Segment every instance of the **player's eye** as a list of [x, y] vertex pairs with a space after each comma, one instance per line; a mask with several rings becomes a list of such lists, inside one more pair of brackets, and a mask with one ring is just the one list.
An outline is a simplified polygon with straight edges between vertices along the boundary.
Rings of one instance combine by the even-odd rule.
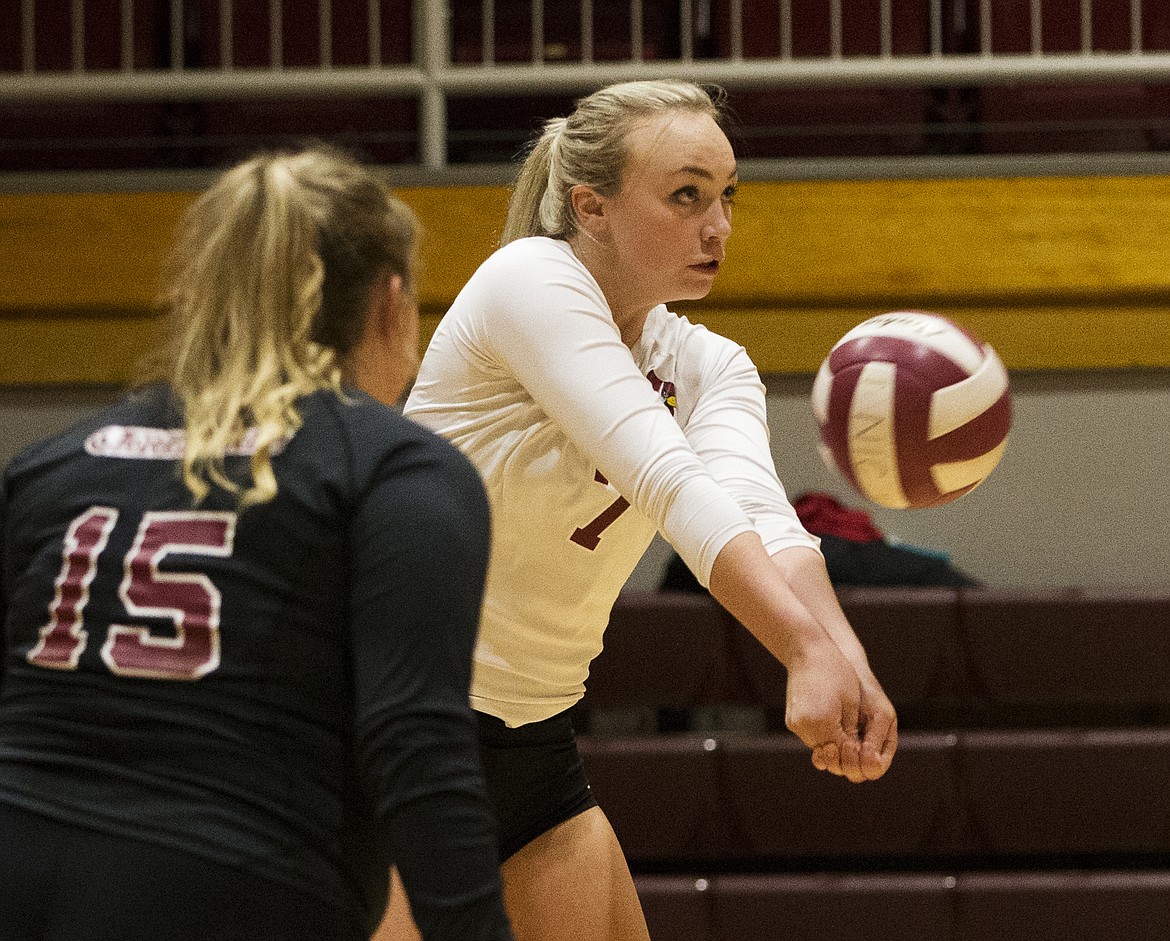
[[738, 192], [738, 184], [731, 184], [722, 192], [722, 199], [726, 204], [733, 205], [735, 202], [735, 198]]
[[672, 199], [683, 204], [692, 204], [698, 200], [699, 196], [699, 192], [697, 187], [693, 185], [687, 185], [675, 191], [672, 195]]

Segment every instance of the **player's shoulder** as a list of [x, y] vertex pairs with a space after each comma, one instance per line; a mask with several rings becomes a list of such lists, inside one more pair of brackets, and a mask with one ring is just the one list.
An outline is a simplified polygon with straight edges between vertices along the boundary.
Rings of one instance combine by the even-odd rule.
[[297, 448], [316, 454], [330, 452], [339, 457], [339, 450], [360, 454], [364, 453], [372, 457], [416, 444], [426, 447], [432, 444], [428, 438], [418, 433], [421, 429], [393, 408], [354, 388], [347, 387], [340, 394], [330, 389], [319, 390], [306, 396], [298, 403], [303, 424], [294, 437]]
[[441, 322], [436, 335], [442, 338], [461, 329], [468, 330], [464, 338], [479, 349], [490, 350], [500, 338], [495, 332], [502, 329], [548, 329], [552, 321], [548, 316], [549, 308], [564, 309], [566, 292], [584, 302], [584, 308], [595, 315], [608, 310], [602, 291], [593, 276], [565, 241], [541, 236], [518, 239], [500, 248], [482, 263], [460, 292]]
[[498, 249], [484, 261], [477, 273], [478, 277], [496, 280], [514, 289], [518, 278], [531, 283], [534, 274], [563, 272], [579, 274], [586, 270], [565, 240], [542, 236], [533, 236], [515, 240]]
[[517, 261], [540, 259], [562, 260], [566, 258], [576, 258], [571, 248], [565, 240], [544, 236], [530, 236], [514, 240], [495, 251], [491, 257], [499, 263], [513, 263]]
[[478, 480], [478, 476], [469, 460], [454, 446], [437, 434], [392, 408], [355, 389], [346, 389], [341, 397], [331, 390], [321, 390], [305, 398], [302, 409], [303, 425], [289, 445], [303, 456], [329, 464], [347, 464], [357, 483], [398, 471], [423, 467], [435, 474]]

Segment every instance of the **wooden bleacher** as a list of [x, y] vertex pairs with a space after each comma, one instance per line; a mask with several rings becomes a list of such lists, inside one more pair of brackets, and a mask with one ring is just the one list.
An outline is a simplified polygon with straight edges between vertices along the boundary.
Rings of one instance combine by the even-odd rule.
[[[753, 638], [705, 594], [625, 593], [615, 607], [604, 653], [594, 663], [581, 713], [581, 748], [594, 790], [626, 849], [655, 941], [773, 941], [780, 938], [961, 939], [1164, 939], [1170, 919], [1170, 657], [1170, 592], [1128, 590], [941, 588], [840, 588], [839, 596], [900, 714], [900, 746], [893, 768], [881, 781], [856, 786], [814, 770], [804, 747], [783, 728], [784, 674]], [[621, 731], [606, 715], [659, 709], [695, 711], [695, 727], [686, 732]], [[760, 723], [704, 727], [703, 709], [758, 710]]]

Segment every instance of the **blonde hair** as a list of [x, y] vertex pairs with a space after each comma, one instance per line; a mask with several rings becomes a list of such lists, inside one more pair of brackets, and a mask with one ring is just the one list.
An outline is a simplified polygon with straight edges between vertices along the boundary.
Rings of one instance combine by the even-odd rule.
[[721, 124], [726, 96], [722, 88], [674, 80], [624, 82], [608, 86], [578, 101], [571, 116], [550, 119], [525, 160], [513, 189], [501, 244], [537, 234], [566, 240], [576, 234], [576, 220], [571, 206], [570, 191], [574, 185], [585, 184], [608, 196], [618, 192], [627, 157], [626, 140], [630, 131], [646, 118], [675, 111], [707, 114]]
[[[239, 496], [240, 507], [272, 500], [277, 490], [271, 455], [302, 426], [296, 400], [318, 389], [331, 388], [340, 395], [350, 354], [362, 336], [374, 283], [386, 272], [401, 275], [408, 289], [413, 280], [417, 224], [413, 215], [370, 170], [339, 151], [316, 146], [299, 152], [258, 155], [226, 172], [182, 216], [170, 256], [162, 304], [171, 319], [170, 339], [151, 377], [166, 380], [183, 406], [187, 441], [181, 476], [197, 502], [205, 498], [213, 483]], [[224, 458], [248, 433], [252, 480], [244, 487], [226, 473]]]

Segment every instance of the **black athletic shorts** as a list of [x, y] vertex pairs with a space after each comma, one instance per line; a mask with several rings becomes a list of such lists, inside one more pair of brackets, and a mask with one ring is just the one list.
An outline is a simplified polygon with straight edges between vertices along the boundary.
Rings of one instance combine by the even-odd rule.
[[578, 750], [569, 710], [543, 721], [512, 728], [496, 717], [477, 712], [480, 746], [488, 793], [497, 820], [499, 852], [501, 863], [543, 833], [597, 804], [592, 794]]
[[0, 803], [0, 937], [5, 941], [283, 941], [364, 941], [370, 933], [356, 922], [356, 916], [309, 893], [183, 851], [124, 836], [78, 827]]

